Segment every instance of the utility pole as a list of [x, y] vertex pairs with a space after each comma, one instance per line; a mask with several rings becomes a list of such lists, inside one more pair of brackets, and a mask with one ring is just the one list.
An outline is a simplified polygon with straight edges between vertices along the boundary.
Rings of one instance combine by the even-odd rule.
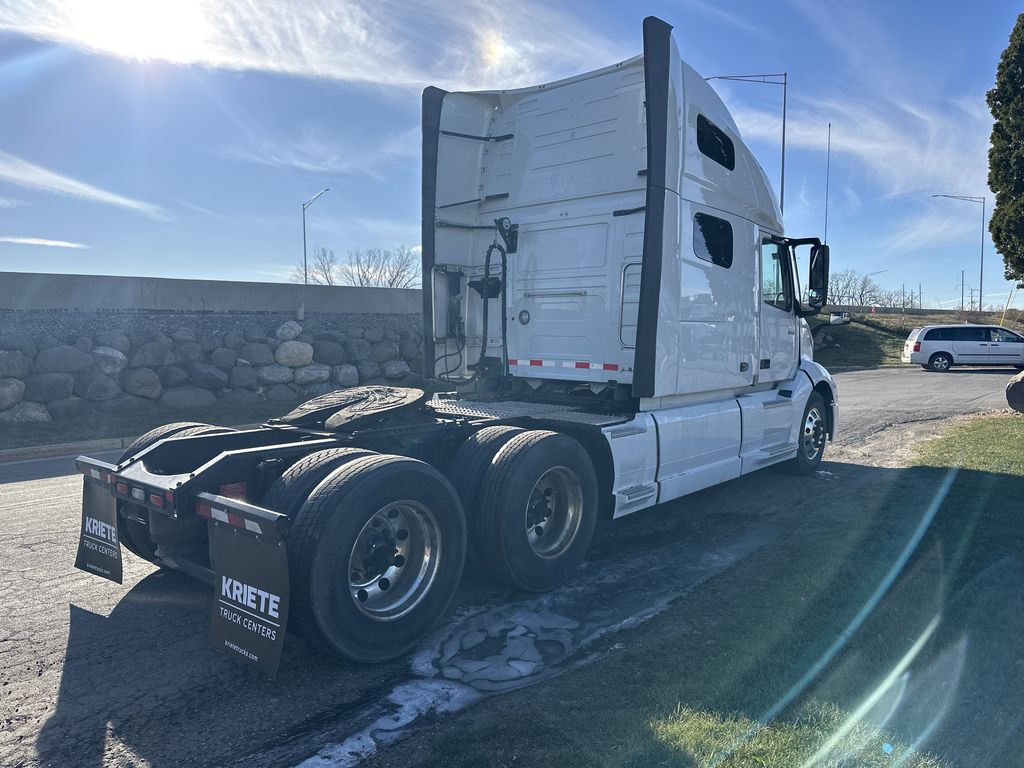
[[964, 280], [965, 270], [961, 269], [961, 312], [964, 313]]
[[831, 122], [828, 123], [827, 148], [826, 171], [825, 204], [823, 242], [827, 244], [828, 220], [829, 196], [830, 168], [830, 156], [831, 134]]
[[918, 307], [919, 309], [923, 309], [923, 290], [922, 285], [923, 284], [919, 283]]
[[324, 188], [315, 195], [302, 203], [302, 218], [303, 240], [303, 283], [308, 286], [308, 270], [306, 244], [306, 209], [315, 202], [317, 198], [329, 190], [329, 188]]

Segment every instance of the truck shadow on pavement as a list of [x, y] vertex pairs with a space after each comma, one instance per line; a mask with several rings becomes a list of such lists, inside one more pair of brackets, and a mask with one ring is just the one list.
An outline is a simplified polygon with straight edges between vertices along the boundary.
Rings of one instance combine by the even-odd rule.
[[[944, 475], [929, 469], [896, 470], [826, 462], [814, 478], [797, 478], [769, 469], [624, 519], [601, 523], [588, 561], [568, 585], [542, 596], [515, 594], [469, 574], [464, 580], [449, 616], [413, 657], [375, 666], [355, 665], [324, 657], [299, 638], [290, 635], [276, 681], [260, 677], [206, 645], [210, 588], [173, 572], [154, 572], [130, 589], [107, 618], [71, 604], [69, 635], [56, 705], [36, 740], [37, 760], [44, 765], [94, 765], [134, 763], [154, 765], [290, 764], [317, 751], [326, 763], [351, 764], [393, 741], [425, 716], [459, 709], [484, 697], [529, 686], [590, 663], [615, 649], [618, 633], [643, 625], [706, 582], [804, 526], [825, 523], [838, 532], [860, 531], [888, 505], [906, 498], [890, 539], [879, 544], [871, 561], [861, 564], [869, 588], [879, 585], [904, 551], [917, 558], [912, 540]], [[1024, 684], [1005, 678], [1006, 667], [1018, 677], [1024, 627], [1021, 596], [1001, 603], [1006, 584], [1021, 584], [1021, 550], [1002, 546], [964, 584], [953, 590], [955, 574], [938, 568], [935, 594], [925, 591], [918, 603], [947, 613], [940, 628], [958, 658], [944, 663], [958, 674], [960, 690], [980, 696], [987, 686], [999, 695], [988, 706], [997, 720], [967, 718], [996, 744], [993, 722], [1007, 723]], [[990, 489], [1007, 487], [1005, 477], [962, 472], [956, 482]], [[931, 683], [926, 671], [905, 683], [921, 696], [928, 696], [944, 671], [934, 663]], [[829, 669], [859, 650], [836, 652], [814, 682], [830, 689], [839, 685]], [[921, 732], [907, 705], [893, 708], [889, 722]], [[838, 611], [853, 614], [863, 605], [861, 591], [848, 590]], [[997, 643], [985, 633], [995, 620], [1020, 632], [1014, 641], [1002, 630]], [[964, 552], [956, 553], [953, 534], [943, 550], [962, 571]], [[949, 700], [948, 709], [963, 710], [968, 704]], [[919, 534], [932, 536], [933, 520]], [[978, 513], [963, 524], [984, 522]], [[1017, 506], [1024, 493], [1017, 478]]]

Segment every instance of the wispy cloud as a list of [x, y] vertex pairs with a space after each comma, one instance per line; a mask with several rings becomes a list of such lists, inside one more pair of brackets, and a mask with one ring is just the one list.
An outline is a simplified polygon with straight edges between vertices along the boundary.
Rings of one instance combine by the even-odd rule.
[[409, 160], [419, 157], [420, 147], [420, 129], [416, 127], [386, 138], [374, 146], [343, 146], [332, 140], [324, 138], [320, 132], [312, 128], [305, 128], [297, 138], [285, 140], [254, 139], [247, 147], [232, 146], [225, 148], [224, 152], [229, 158], [276, 167], [283, 167], [318, 173], [361, 174], [380, 181], [386, 178], [386, 168], [393, 161], [402, 161], [406, 166]]
[[926, 209], [911, 214], [895, 222], [881, 241], [882, 248], [888, 251], [905, 252], [947, 244], [951, 241], [958, 241], [972, 233], [977, 236], [980, 226], [975, 218], [956, 214], [962, 212], [952, 211], [929, 204]]
[[228, 217], [223, 214], [217, 212], [199, 205], [185, 201], [177, 200], [177, 204], [209, 217], [221, 220], [228, 220]]
[[[787, 128], [787, 149], [826, 153], [827, 123], [832, 122], [833, 211], [840, 219], [862, 208], [862, 196], [877, 201], [900, 202], [899, 214], [865, 237], [880, 254], [905, 253], [963, 240], [978, 229], [977, 219], [936, 204], [929, 197], [936, 193], [987, 195], [987, 154], [991, 124], [982, 92], [950, 92], [945, 83], [919, 73], [920, 63], [910, 58], [888, 28], [857, 7], [826, 7], [811, 0], [790, 0], [834, 52], [836, 61], [843, 70], [842, 87], [814, 92], [804, 87], [796, 98], [791, 90]], [[747, 140], [778, 143], [782, 119], [777, 111], [751, 107], [739, 100], [747, 94], [722, 90], [741, 132]]]
[[405, 219], [398, 219], [378, 217], [355, 216], [342, 219], [317, 219], [311, 230], [324, 232], [333, 235], [347, 243], [346, 248], [394, 247], [401, 245], [419, 244], [421, 233], [419, 221], [415, 216]]
[[88, 249], [90, 246], [81, 243], [32, 237], [0, 236], [0, 243], [35, 246], [51, 247], [73, 249]]
[[[922, 196], [942, 191], [970, 194], [961, 190], [986, 190], [986, 157], [991, 121], [976, 112], [965, 110], [955, 101], [934, 105], [878, 100], [871, 102], [849, 98], [843, 99], [801, 100], [792, 105], [787, 121], [787, 147], [825, 152], [827, 139], [825, 123], [833, 121], [832, 153], [849, 155], [887, 197]], [[779, 114], [734, 104], [730, 108], [745, 138], [777, 142], [780, 131]]]
[[29, 205], [27, 202], [11, 198], [0, 197], [0, 208], [12, 208], [25, 207]]
[[689, 8], [705, 16], [758, 38], [766, 38], [770, 35], [764, 28], [754, 25], [737, 14], [732, 13], [714, 4], [700, 0], [683, 0], [683, 4]]
[[524, 0], [511, 13], [508, 7], [483, 0], [456, 0], [444, 3], [416, 0], [400, 3], [389, 0], [276, 0], [268, 3], [251, 0], [215, 4], [189, 0], [146, 4], [153, 12], [124, 12], [137, 4], [99, 0], [83, 3], [72, 0], [0, 0], [0, 28], [128, 58], [154, 58], [235, 70], [255, 69], [365, 83], [420, 87], [427, 83], [463, 87], [508, 87], [531, 84], [610, 63], [638, 51], [640, 40], [624, 49], [619, 41], [594, 32], [584, 19], [537, 0]]
[[120, 195], [114, 193], [39, 166], [0, 150], [0, 181], [5, 181], [22, 187], [65, 195], [85, 200], [129, 209], [156, 219], [167, 219], [166, 212], [159, 206]]

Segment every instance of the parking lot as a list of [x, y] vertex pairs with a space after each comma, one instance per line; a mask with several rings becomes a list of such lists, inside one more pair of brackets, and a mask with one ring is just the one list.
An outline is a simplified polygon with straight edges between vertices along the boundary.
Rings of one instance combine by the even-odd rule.
[[[125, 555], [125, 582], [120, 587], [72, 569], [79, 524], [80, 484], [67, 459], [0, 465], [0, 500], [5, 534], [0, 544], [0, 597], [7, 620], [0, 629], [0, 764], [21, 766], [78, 764], [211, 765], [242, 763], [294, 764], [320, 751], [338, 765], [374, 750], [384, 734], [410, 725], [423, 713], [465, 706], [478, 698], [544, 681], [584, 659], [598, 638], [629, 631], [713, 577], [820, 512], [820, 504], [841, 505], [877, 479], [865, 466], [897, 466], [914, 444], [957, 416], [1005, 408], [1003, 389], [1013, 370], [959, 369], [941, 375], [910, 368], [838, 373], [841, 435], [816, 477], [798, 479], [775, 470], [763, 471], [620, 521], [602, 524], [588, 563], [568, 585], [546, 596], [521, 596], [467, 577], [450, 616], [411, 658], [377, 666], [359, 666], [322, 658], [300, 639], [290, 636], [276, 681], [258, 677], [206, 645], [210, 588]], [[813, 492], [828, 482], [828, 496]]]

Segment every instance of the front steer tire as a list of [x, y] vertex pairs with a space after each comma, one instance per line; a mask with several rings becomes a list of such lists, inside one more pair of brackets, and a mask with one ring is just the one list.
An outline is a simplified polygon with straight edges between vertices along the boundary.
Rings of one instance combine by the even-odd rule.
[[787, 462], [787, 467], [792, 474], [801, 475], [813, 475], [822, 459], [827, 439], [827, 421], [824, 398], [817, 392], [812, 392], [805, 407], [799, 426], [797, 453], [796, 457]]
[[564, 583], [586, 557], [595, 528], [598, 514], [598, 486], [592, 462], [584, 447], [572, 437], [547, 430], [532, 430], [515, 436], [498, 452], [486, 474], [480, 496], [479, 546], [482, 565], [498, 580], [515, 588], [533, 592], [549, 591]]
[[316, 487], [297, 515], [287, 540], [291, 589], [291, 615], [299, 632], [313, 643], [344, 658], [359, 662], [381, 662], [403, 655], [420, 641], [449, 607], [461, 575], [465, 556], [466, 530], [461, 504], [449, 482], [434, 468], [418, 460], [390, 455], [374, 455], [350, 461], [332, 472]]
[[[139, 517], [148, 518], [147, 509], [118, 500], [118, 530], [120, 542], [133, 554], [156, 565], [156, 547], [150, 535], [148, 525], [137, 521]], [[118, 460], [119, 464], [138, 454], [161, 440], [171, 437], [184, 437], [233, 431], [229, 428], [194, 422], [177, 422], [163, 425], [148, 432], [135, 439], [123, 452]]]

